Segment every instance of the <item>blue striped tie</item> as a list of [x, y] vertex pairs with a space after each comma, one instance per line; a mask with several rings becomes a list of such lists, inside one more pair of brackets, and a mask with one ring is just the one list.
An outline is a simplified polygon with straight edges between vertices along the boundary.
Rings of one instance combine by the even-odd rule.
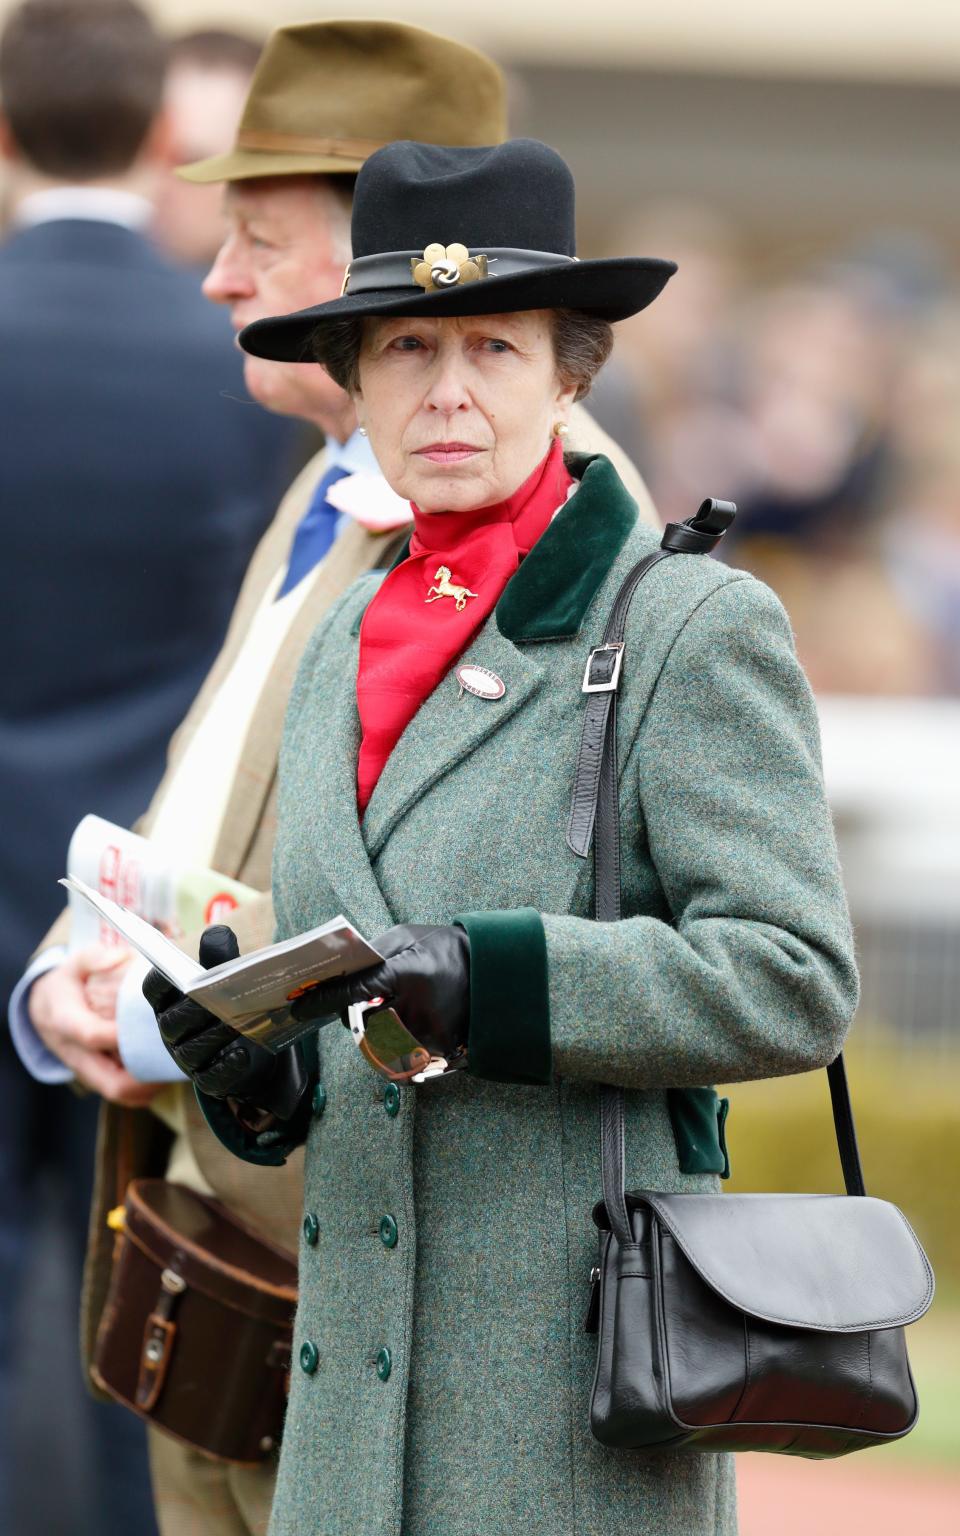
[[277, 595], [276, 601], [283, 597], [300, 583], [327, 553], [335, 538], [338, 521], [342, 514], [327, 501], [327, 492], [336, 482], [353, 472], [340, 466], [333, 466], [324, 473], [316, 487], [309, 506], [297, 528], [292, 543], [287, 571]]

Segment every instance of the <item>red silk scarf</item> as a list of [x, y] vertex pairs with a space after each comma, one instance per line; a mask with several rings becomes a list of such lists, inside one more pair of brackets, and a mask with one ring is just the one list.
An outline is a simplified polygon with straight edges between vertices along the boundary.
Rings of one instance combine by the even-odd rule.
[[387, 576], [365, 612], [360, 631], [357, 697], [362, 736], [358, 765], [358, 808], [362, 817], [385, 764], [404, 729], [486, 621], [520, 562], [545, 530], [574, 483], [564, 464], [559, 439], [528, 479], [504, 502], [472, 511], [425, 514], [413, 505], [415, 527], [408, 557]]

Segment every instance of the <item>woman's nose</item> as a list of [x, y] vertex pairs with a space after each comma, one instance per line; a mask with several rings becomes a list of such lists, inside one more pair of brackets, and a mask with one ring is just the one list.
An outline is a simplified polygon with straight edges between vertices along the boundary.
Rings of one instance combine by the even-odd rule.
[[468, 409], [471, 403], [467, 385], [467, 371], [461, 359], [455, 354], [441, 352], [436, 359], [431, 370], [431, 376], [425, 400], [427, 408], [448, 416], [460, 409]]
[[228, 304], [239, 298], [250, 297], [256, 290], [249, 264], [244, 260], [235, 235], [230, 234], [220, 248], [202, 285], [202, 290], [206, 298], [215, 303]]

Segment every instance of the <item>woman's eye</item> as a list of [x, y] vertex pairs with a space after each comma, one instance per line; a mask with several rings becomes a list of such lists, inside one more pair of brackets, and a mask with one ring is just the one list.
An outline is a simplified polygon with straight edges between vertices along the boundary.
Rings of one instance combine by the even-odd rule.
[[483, 344], [485, 349], [496, 354], [502, 354], [513, 350], [509, 342], [499, 338], [486, 338]]
[[394, 349], [402, 351], [414, 351], [420, 349], [422, 344], [419, 338], [411, 335], [395, 337], [390, 345]]

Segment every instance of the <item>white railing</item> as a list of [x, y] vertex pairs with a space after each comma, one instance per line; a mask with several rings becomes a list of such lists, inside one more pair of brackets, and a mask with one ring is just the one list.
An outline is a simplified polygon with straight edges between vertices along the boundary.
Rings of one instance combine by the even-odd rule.
[[856, 1036], [863, 1046], [882, 1039], [944, 1052], [960, 1049], [960, 702], [830, 696], [819, 699], [826, 783], [834, 815], [857, 941], [864, 989]]

